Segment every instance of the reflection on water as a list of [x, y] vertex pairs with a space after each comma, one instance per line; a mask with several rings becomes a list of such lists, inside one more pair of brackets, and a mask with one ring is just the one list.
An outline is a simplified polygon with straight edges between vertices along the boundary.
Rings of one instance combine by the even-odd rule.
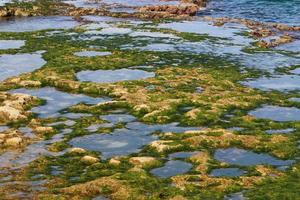
[[46, 62], [42, 57], [42, 52], [37, 52], [33, 53], [15, 54], [14, 55], [6, 54], [0, 55], [0, 81], [2, 81], [10, 77], [19, 75], [23, 73], [27, 73], [35, 70], [40, 68], [41, 67], [46, 64]]
[[238, 168], [222, 168], [220, 169], [215, 169], [211, 171], [210, 176], [217, 177], [237, 177], [242, 175], [246, 172]]
[[280, 160], [267, 154], [260, 153], [256, 153], [242, 149], [234, 148], [230, 148], [226, 149], [219, 149], [215, 152], [214, 157], [217, 160], [221, 162], [225, 162], [230, 164], [244, 166], [249, 166], [262, 164], [266, 164], [274, 166], [286, 166], [290, 165], [294, 163], [294, 161], [290, 160]]
[[264, 77], [255, 80], [247, 81], [242, 82], [244, 85], [263, 90], [268, 91], [273, 90], [286, 91], [299, 90], [300, 88], [300, 80], [299, 76], [295, 75], [283, 75], [279, 76], [270, 78]]
[[113, 54], [110, 52], [105, 52], [89, 51], [81, 51], [83, 52], [78, 52], [74, 53], [75, 56], [84, 57], [88, 57], [103, 56], [107, 56]]
[[17, 49], [25, 45], [25, 41], [23, 40], [0, 40], [0, 50], [11, 49]]
[[163, 178], [168, 178], [177, 175], [186, 173], [192, 168], [192, 164], [182, 161], [176, 160], [173, 160], [166, 162], [164, 166], [159, 168], [157, 168], [153, 169], [149, 172], [155, 176]]
[[90, 70], [78, 72], [77, 77], [80, 81], [84, 81], [100, 83], [112, 83], [121, 81], [136, 80], [144, 79], [152, 77], [156, 76], [155, 75], [155, 73], [141, 70], [125, 69], [120, 69], [118, 70], [102, 70], [90, 71]]
[[74, 20], [70, 17], [60, 16], [50, 16], [46, 17], [33, 17], [15, 18], [11, 18], [4, 20], [0, 20], [0, 32], [25, 32], [42, 30], [49, 29], [66, 29], [73, 28], [77, 25], [79, 25], [79, 23]]
[[265, 105], [267, 106], [264, 106], [255, 110], [249, 112], [249, 115], [251, 115], [257, 118], [262, 119], [268, 119], [281, 122], [296, 121], [300, 121], [300, 109], [293, 107], [287, 107], [271, 106]]

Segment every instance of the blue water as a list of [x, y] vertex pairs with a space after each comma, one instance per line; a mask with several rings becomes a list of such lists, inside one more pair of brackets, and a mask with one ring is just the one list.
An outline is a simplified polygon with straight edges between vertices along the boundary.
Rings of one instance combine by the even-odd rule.
[[215, 17], [225, 17], [223, 16], [238, 18], [243, 18], [267, 22], [272, 22], [283, 23], [291, 25], [300, 25], [300, 0], [211, 0], [208, 4], [207, 10], [206, 10], [199, 15], [211, 15]]

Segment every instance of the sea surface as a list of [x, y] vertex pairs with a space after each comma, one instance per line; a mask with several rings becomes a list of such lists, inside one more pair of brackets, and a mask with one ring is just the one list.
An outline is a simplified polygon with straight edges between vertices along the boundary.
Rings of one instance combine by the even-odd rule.
[[208, 4], [207, 9], [199, 13], [199, 15], [210, 15], [216, 17], [224, 17], [243, 18], [266, 22], [272, 22], [283, 23], [291, 25], [300, 25], [300, 0], [211, 0]]

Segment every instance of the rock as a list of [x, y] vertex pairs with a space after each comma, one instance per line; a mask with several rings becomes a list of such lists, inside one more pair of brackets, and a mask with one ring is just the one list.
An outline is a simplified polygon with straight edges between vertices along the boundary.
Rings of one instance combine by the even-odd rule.
[[99, 161], [99, 159], [95, 157], [91, 156], [85, 156], [81, 158], [81, 161], [87, 164], [93, 164]]
[[178, 19], [182, 18], [186, 18], [189, 16], [194, 16], [198, 12], [200, 8], [206, 6], [206, 0], [181, 0], [179, 4], [180, 5], [158, 5], [144, 6], [139, 9], [139, 12], [145, 14], [149, 18], [155, 19], [160, 18], [178, 18]]
[[178, 195], [169, 199], [170, 200], [186, 200], [188, 199], [180, 195]]
[[121, 161], [114, 158], [112, 158], [109, 160], [109, 164], [112, 165], [116, 166], [120, 165]]
[[21, 120], [26, 119], [30, 112], [26, 112], [24, 109], [28, 107], [36, 98], [33, 97], [29, 95], [23, 94], [17, 94], [1, 93], [2, 102], [0, 108], [0, 122], [5, 123], [13, 121]]
[[163, 140], [165, 141], [161, 140], [156, 140], [158, 141], [152, 141], [154, 142], [150, 143], [150, 146], [155, 149], [159, 152], [162, 152], [170, 148], [170, 145], [167, 144], [172, 142], [173, 141]]
[[149, 165], [153, 165], [157, 163], [157, 159], [153, 157], [133, 157], [129, 159], [129, 163], [133, 164], [134, 165], [139, 167], [143, 167]]
[[34, 133], [35, 132], [37, 134], [44, 134], [53, 133], [54, 131], [55, 130], [51, 127], [35, 126], [37, 127], [33, 127], [32, 129]]
[[24, 140], [20, 137], [12, 137], [14, 138], [10, 138], [5, 141], [5, 145], [13, 147], [16, 147], [20, 145], [23, 141]]
[[30, 15], [30, 13], [26, 11], [20, 9], [16, 9], [14, 13], [14, 16], [25, 17], [31, 16]]
[[41, 82], [39, 81], [23, 80], [25, 81], [22, 81], [20, 82], [20, 86], [25, 87], [37, 87], [41, 86]]
[[27, 117], [21, 113], [21, 111], [16, 109], [12, 107], [6, 106], [1, 106], [0, 109], [0, 121], [14, 121], [24, 119]]
[[72, 148], [68, 151], [71, 153], [78, 153], [79, 154], [86, 153], [86, 150], [82, 148]]

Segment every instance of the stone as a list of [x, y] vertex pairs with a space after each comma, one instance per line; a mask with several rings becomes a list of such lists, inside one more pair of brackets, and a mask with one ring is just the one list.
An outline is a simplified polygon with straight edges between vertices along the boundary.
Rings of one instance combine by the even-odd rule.
[[87, 164], [93, 164], [99, 161], [99, 159], [95, 157], [91, 156], [85, 156], [81, 158], [81, 161]]
[[42, 134], [53, 133], [54, 131], [55, 130], [51, 127], [35, 126], [37, 127], [33, 127], [33, 132], [35, 132], [37, 134]]
[[112, 158], [109, 160], [109, 164], [112, 165], [117, 166], [121, 164], [121, 161], [114, 158]]
[[130, 163], [136, 166], [141, 167], [152, 165], [157, 163], [157, 159], [153, 157], [149, 157], [145, 156], [146, 157], [133, 157], [129, 159], [129, 163]]
[[20, 86], [25, 87], [37, 87], [41, 86], [41, 82], [40, 81], [36, 81], [26, 80], [24, 81], [22, 81], [20, 82]]
[[23, 141], [24, 140], [20, 137], [12, 137], [14, 138], [10, 138], [5, 141], [5, 145], [13, 147], [16, 147], [20, 145]]
[[86, 150], [82, 148], [72, 148], [68, 151], [71, 153], [78, 153], [79, 154], [86, 153]]

